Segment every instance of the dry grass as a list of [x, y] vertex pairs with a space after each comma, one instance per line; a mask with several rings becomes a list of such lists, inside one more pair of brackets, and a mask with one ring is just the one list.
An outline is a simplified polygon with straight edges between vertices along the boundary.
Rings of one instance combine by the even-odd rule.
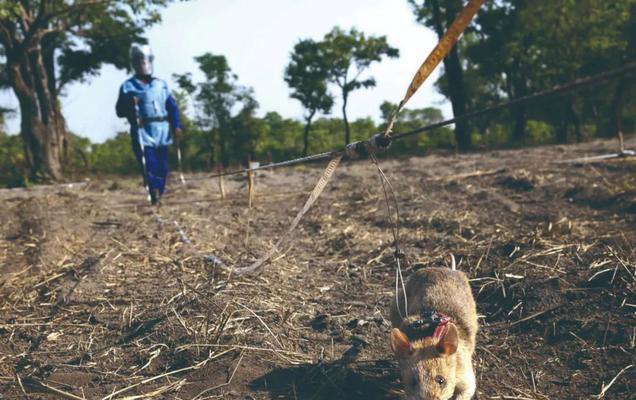
[[[400, 394], [395, 365], [385, 343], [388, 332], [387, 309], [394, 290], [393, 240], [386, 218], [386, 207], [375, 169], [367, 162], [343, 165], [313, 210], [306, 216], [291, 241], [278, 252], [260, 275], [238, 277], [231, 268], [248, 265], [268, 250], [289, 225], [321, 171], [313, 167], [257, 173], [252, 208], [248, 208], [247, 187], [243, 176], [225, 180], [226, 199], [221, 199], [216, 181], [181, 188], [177, 181], [158, 213], [145, 206], [137, 181], [122, 181], [110, 191], [108, 182], [95, 182], [83, 187], [0, 192], [5, 209], [0, 213], [0, 392], [9, 398], [136, 399], [147, 398], [200, 399], [223, 398], [394, 398]], [[550, 164], [551, 159], [577, 157], [609, 145], [597, 143], [570, 147], [380, 162], [398, 195], [402, 225], [402, 246], [409, 260], [405, 273], [430, 265], [450, 265], [449, 254], [454, 254], [458, 268], [468, 273], [479, 305], [481, 329], [475, 362], [481, 399], [629, 398], [634, 389], [636, 285], [635, 165], [629, 161], [568, 167]]]

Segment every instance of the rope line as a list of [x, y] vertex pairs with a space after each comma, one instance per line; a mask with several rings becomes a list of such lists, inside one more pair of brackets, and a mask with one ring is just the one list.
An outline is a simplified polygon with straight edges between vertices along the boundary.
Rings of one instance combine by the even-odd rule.
[[408, 101], [416, 92], [438, 65], [449, 53], [485, 1], [486, 0], [470, 0], [459, 14], [431, 52], [429, 54], [415, 74], [411, 81], [403, 98], [392, 115], [383, 134], [384, 137], [390, 137], [391, 132], [394, 124], [397, 120], [398, 116]]
[[285, 241], [291, 234], [297, 226], [302, 218], [309, 210], [321, 194], [333, 175], [343, 156], [344, 155], [340, 154], [331, 158], [331, 159], [301, 210], [298, 213], [287, 230], [270, 249], [267, 253], [248, 267], [233, 268], [234, 272], [240, 275], [253, 273], [261, 268], [263, 264], [271, 258], [278, 250]]
[[[223, 176], [247, 173], [249, 177], [255, 171], [303, 163], [330, 157], [330, 161], [303, 207], [296, 216], [286, 232], [266, 254], [248, 267], [235, 269], [236, 273], [241, 274], [251, 273], [257, 270], [268, 260], [272, 257], [284, 241], [292, 232], [323, 191], [345, 154], [351, 158], [357, 157], [361, 155], [368, 155], [378, 171], [387, 207], [387, 214], [394, 238], [396, 269], [396, 287], [395, 296], [400, 316], [399, 306], [398, 281], [401, 282], [404, 299], [405, 313], [408, 317], [408, 306], [405, 286], [400, 261], [402, 256], [399, 243], [400, 235], [399, 229], [400, 219], [398, 203], [393, 186], [378, 163], [375, 152], [388, 149], [390, 143], [390, 134], [400, 112], [410, 98], [420, 87], [441, 61], [450, 51], [482, 5], [486, 0], [470, 0], [460, 13], [417, 71], [411, 81], [404, 97], [391, 117], [390, 121], [382, 135], [376, 135], [370, 139], [362, 142], [351, 143], [346, 146], [344, 151], [333, 151], [262, 166], [230, 172], [211, 175], [207, 179]], [[177, 154], [182, 183], [185, 187], [185, 182], [181, 168], [181, 153], [179, 143], [177, 138]], [[174, 223], [184, 242], [189, 243], [190, 241], [175, 220]], [[395, 208], [396, 218], [393, 222], [389, 192]]]
[[[208, 179], [223, 176], [242, 174], [255, 171], [305, 163], [327, 158], [331, 159], [318, 182], [303, 207], [295, 217], [287, 231], [265, 255], [247, 267], [241, 267], [232, 269], [239, 274], [248, 274], [259, 270], [276, 252], [297, 226], [302, 218], [316, 201], [333, 175], [339, 163], [347, 154], [351, 159], [351, 153], [344, 150], [326, 152], [280, 162], [267, 164], [257, 167], [215, 174], [210, 176], [198, 178], [190, 178], [190, 180]], [[600, 83], [632, 71], [636, 68], [636, 63], [630, 63], [618, 68], [602, 73], [578, 79], [570, 83], [556, 86], [552, 88], [495, 105], [450, 119], [402, 133], [395, 134], [390, 140], [398, 140], [448, 125], [452, 124], [458, 121], [473, 118], [494, 111], [509, 107], [513, 105], [558, 93], [565, 92], [584, 86]], [[374, 144], [369, 141], [352, 143], [346, 148], [367, 148], [366, 152], [378, 169], [384, 192], [389, 218], [394, 236], [396, 267], [396, 300], [397, 302], [400, 282], [405, 302], [405, 310], [408, 310], [405, 285], [401, 269], [401, 254], [399, 246], [399, 214], [398, 203], [392, 185], [380, 167], [374, 153], [379, 149], [372, 148]], [[191, 243], [177, 222], [173, 220], [183, 242], [187, 244]], [[396, 213], [396, 220], [394, 224], [392, 216], [389, 197], [391, 197], [395, 205]], [[145, 161], [142, 157], [142, 162], [145, 168]], [[387, 149], [388, 145], [378, 150]]]
[[227, 176], [244, 174], [250, 172], [261, 170], [287, 166], [325, 159], [336, 156], [342, 153], [342, 151], [331, 151], [284, 161], [266, 164], [256, 167], [218, 173], [202, 177], [192, 177], [188, 180], [204, 180]]
[[[267, 260], [271, 258], [285, 240], [289, 236], [323, 191], [345, 154], [351, 158], [363, 155], [368, 155], [377, 168], [384, 192], [389, 220], [394, 238], [395, 253], [398, 275], [402, 285], [406, 310], [408, 310], [405, 286], [401, 271], [400, 262], [401, 254], [399, 246], [399, 211], [397, 199], [392, 185], [380, 167], [374, 153], [378, 151], [386, 150], [390, 144], [389, 136], [392, 126], [397, 121], [397, 116], [406, 103], [455, 44], [461, 35], [485, 0], [470, 0], [460, 13], [420, 67], [411, 81], [404, 97], [393, 114], [385, 132], [381, 135], [376, 135], [369, 140], [348, 144], [344, 151], [333, 151], [276, 163], [224, 173], [215, 174], [203, 179], [246, 173], [250, 174], [258, 170], [293, 165], [326, 158], [332, 158], [303, 207], [295, 217], [287, 231], [265, 255], [248, 267], [234, 269], [239, 274], [251, 273], [259, 269]], [[182, 173], [180, 147], [177, 137], [177, 150], [181, 182], [185, 187], [185, 180]], [[189, 239], [175, 220], [173, 221], [181, 236], [183, 242], [190, 244]], [[389, 192], [394, 203], [397, 220], [393, 221], [389, 196]], [[396, 282], [396, 301], [397, 297], [397, 280]]]
[[[551, 88], [504, 102], [493, 105], [485, 108], [442, 121], [404, 132], [394, 134], [391, 138], [392, 141], [401, 139], [453, 124], [455, 122], [474, 118], [487, 113], [507, 108], [514, 105], [554, 94], [571, 91], [584, 86], [600, 84], [625, 74], [630, 73], [636, 69], [636, 61], [605, 72], [577, 79], [569, 83], [555, 86]], [[329, 158], [344, 153], [344, 150], [335, 150], [274, 163], [265, 164], [254, 168], [247, 168], [209, 175], [204, 177], [191, 177], [187, 180], [204, 180], [226, 176], [243, 174], [260, 170], [296, 165]]]
[[456, 122], [469, 119], [491, 112], [506, 108], [514, 105], [561, 92], [567, 92], [583, 86], [599, 84], [632, 71], [636, 69], [636, 62], [632, 62], [618, 68], [598, 74], [577, 79], [569, 83], [555, 86], [551, 88], [504, 102], [456, 117], [409, 131], [397, 134], [392, 137], [393, 140], [397, 140], [452, 124]]
[[[388, 217], [394, 238], [395, 251], [394, 256], [397, 264], [396, 287], [396, 302], [398, 298], [398, 284], [397, 280], [401, 281], [404, 298], [406, 315], [408, 311], [406, 291], [401, 269], [400, 260], [402, 256], [399, 245], [399, 213], [398, 202], [393, 187], [379, 165], [374, 153], [380, 151], [388, 149], [390, 142], [390, 131], [399, 113], [409, 99], [419, 88], [455, 44], [461, 35], [485, 0], [471, 0], [466, 5], [417, 71], [410, 84], [403, 99], [393, 114], [385, 132], [377, 135], [368, 140], [347, 144], [344, 151], [333, 151], [267, 165], [225, 173], [221, 173], [209, 176], [211, 178], [236, 174], [251, 173], [258, 170], [285, 166], [307, 162], [330, 157], [330, 161], [303, 207], [295, 217], [287, 231], [265, 255], [248, 267], [233, 269], [239, 274], [251, 273], [261, 268], [264, 263], [273, 256], [280, 246], [296, 227], [302, 218], [321, 194], [337, 167], [342, 158], [346, 155], [351, 158], [368, 155], [378, 170], [384, 193], [387, 206]], [[393, 222], [389, 192], [394, 203], [397, 220]]]

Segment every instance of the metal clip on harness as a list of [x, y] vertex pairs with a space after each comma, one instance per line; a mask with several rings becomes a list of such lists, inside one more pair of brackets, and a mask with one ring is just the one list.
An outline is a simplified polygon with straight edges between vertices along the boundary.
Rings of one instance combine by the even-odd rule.
[[371, 153], [375, 154], [386, 150], [391, 146], [392, 139], [382, 134], [376, 134], [368, 140], [355, 142], [346, 145], [345, 150], [346, 156], [350, 159], [356, 159], [366, 157]]

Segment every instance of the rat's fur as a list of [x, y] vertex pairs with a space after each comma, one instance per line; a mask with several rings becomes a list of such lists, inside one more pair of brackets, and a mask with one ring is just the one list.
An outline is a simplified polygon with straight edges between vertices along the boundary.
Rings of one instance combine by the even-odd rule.
[[[466, 275], [462, 272], [444, 268], [423, 268], [414, 273], [405, 285], [408, 305], [408, 318], [402, 319], [394, 299], [390, 311], [393, 328], [391, 334], [391, 346], [399, 362], [404, 387], [408, 400], [466, 400], [471, 399], [476, 390], [476, 385], [472, 362], [478, 326], [475, 302]], [[430, 311], [440, 312], [452, 318], [439, 339], [428, 337], [421, 339], [409, 339], [403, 331], [408, 324], [419, 318], [421, 314]], [[401, 290], [398, 297], [400, 310], [404, 314], [404, 300]]]

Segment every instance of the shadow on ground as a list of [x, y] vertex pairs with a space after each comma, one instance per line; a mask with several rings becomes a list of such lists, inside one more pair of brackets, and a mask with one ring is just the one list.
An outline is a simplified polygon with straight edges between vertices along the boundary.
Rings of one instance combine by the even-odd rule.
[[362, 399], [366, 400], [383, 399], [394, 399], [399, 397], [399, 381], [394, 364], [387, 360], [378, 360], [345, 364], [340, 361], [329, 363], [305, 364], [291, 367], [275, 369], [249, 383], [252, 390], [263, 392], [269, 392], [272, 398], [315, 399]]

